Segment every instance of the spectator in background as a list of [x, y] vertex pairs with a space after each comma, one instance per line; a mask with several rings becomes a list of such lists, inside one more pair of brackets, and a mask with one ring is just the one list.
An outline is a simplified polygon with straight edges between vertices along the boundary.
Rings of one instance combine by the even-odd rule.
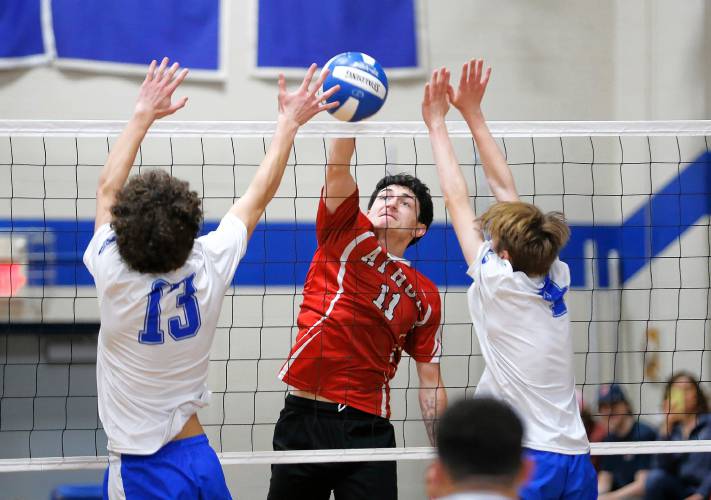
[[490, 500], [517, 499], [520, 486], [529, 478], [534, 463], [523, 457], [522, 443], [523, 431], [522, 423], [510, 406], [502, 401], [487, 397], [477, 397], [473, 399], [459, 401], [446, 410], [437, 426], [437, 458], [427, 471], [426, 480], [427, 493], [432, 498], [443, 500]]
[[[645, 498], [651, 500], [670, 500], [674, 499], [707, 500], [711, 494], [711, 453], [673, 453], [671, 454], [660, 454], [655, 458], [652, 470], [648, 473], [645, 485]], [[663, 410], [666, 418], [662, 424], [660, 432], [660, 440], [711, 440], [711, 416], [708, 412], [708, 403], [697, 379], [689, 372], [678, 372], [671, 377], [667, 383], [664, 391]]]
[[[607, 455], [601, 457], [598, 475], [598, 490], [602, 499], [607, 500], [639, 497], [644, 494], [644, 486], [647, 473], [651, 465], [652, 456], [643, 454], [630, 454], [626, 455]], [[602, 427], [608, 431], [602, 442], [619, 442], [652, 441], [656, 440], [656, 432], [648, 425], [639, 421], [634, 415], [630, 404], [621, 386], [617, 384], [601, 385], [598, 400], [598, 411], [602, 418]]]

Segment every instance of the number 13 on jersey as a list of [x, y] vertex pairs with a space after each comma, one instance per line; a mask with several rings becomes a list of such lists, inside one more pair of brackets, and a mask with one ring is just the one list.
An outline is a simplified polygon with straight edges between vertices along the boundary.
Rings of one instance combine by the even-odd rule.
[[141, 344], [164, 344], [164, 332], [161, 328], [161, 313], [160, 300], [166, 290], [170, 293], [182, 287], [184, 291], [176, 296], [176, 309], [183, 309], [184, 319], [179, 315], [168, 317], [168, 332], [173, 339], [177, 341], [193, 337], [198, 333], [201, 323], [200, 313], [197, 299], [194, 295], [196, 291], [193, 282], [195, 275], [193, 274], [181, 281], [173, 284], [161, 279], [153, 282], [148, 298], [144, 323], [144, 328], [139, 332], [138, 339]]

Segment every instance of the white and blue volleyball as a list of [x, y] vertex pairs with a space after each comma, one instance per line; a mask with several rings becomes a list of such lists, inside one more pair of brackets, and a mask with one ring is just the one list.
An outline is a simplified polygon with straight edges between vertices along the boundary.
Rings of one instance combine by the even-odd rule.
[[327, 102], [339, 102], [339, 106], [329, 111], [333, 116], [342, 121], [355, 122], [370, 117], [380, 109], [385, 101], [388, 91], [388, 83], [386, 75], [382, 67], [375, 59], [368, 55], [360, 52], [347, 52], [338, 55], [329, 60], [323, 68], [330, 71], [322, 86], [324, 92], [336, 84], [340, 84], [340, 90], [328, 99]]

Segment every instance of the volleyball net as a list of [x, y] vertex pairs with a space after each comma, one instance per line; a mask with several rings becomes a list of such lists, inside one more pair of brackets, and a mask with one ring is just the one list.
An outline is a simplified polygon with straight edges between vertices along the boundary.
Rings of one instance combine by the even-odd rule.
[[[566, 213], [573, 234], [561, 257], [571, 269], [571, 290], [566, 295], [574, 344], [576, 380], [584, 406], [596, 415], [599, 386], [615, 382], [623, 387], [636, 418], [656, 426], [666, 417], [661, 406], [666, 379], [681, 370], [692, 373], [710, 394], [711, 344], [711, 183], [710, 122], [494, 122], [490, 125], [511, 167], [523, 201]], [[301, 452], [271, 452], [271, 438], [288, 388], [276, 377], [298, 332], [296, 324], [303, 284], [315, 247], [315, 215], [325, 174], [328, 138], [357, 136], [352, 171], [360, 188], [362, 207], [382, 175], [405, 172], [421, 178], [432, 190], [435, 219], [428, 233], [405, 257], [440, 288], [442, 299], [442, 374], [450, 400], [473, 395], [485, 365], [468, 314], [466, 266], [445, 210], [425, 126], [415, 122], [346, 124], [323, 121], [304, 125], [296, 139], [282, 184], [254, 234], [224, 301], [211, 356], [209, 378], [212, 401], [198, 416], [223, 463], [273, 463], [427, 459], [432, 457], [418, 404], [418, 380], [414, 361], [405, 355], [391, 384], [391, 407], [398, 448], [385, 450], [329, 450]], [[96, 409], [95, 351], [99, 320], [95, 288], [81, 257], [93, 233], [96, 182], [123, 122], [0, 121], [0, 471], [94, 468], [105, 467], [106, 441]], [[165, 121], [154, 125], [140, 149], [132, 173], [159, 168], [188, 181], [201, 197], [205, 214], [204, 231], [210, 231], [246, 188], [263, 157], [275, 124], [267, 123]], [[475, 146], [464, 122], [450, 122], [449, 129], [477, 214], [493, 203]], [[711, 451], [711, 441], [663, 443], [593, 443], [592, 454]]]

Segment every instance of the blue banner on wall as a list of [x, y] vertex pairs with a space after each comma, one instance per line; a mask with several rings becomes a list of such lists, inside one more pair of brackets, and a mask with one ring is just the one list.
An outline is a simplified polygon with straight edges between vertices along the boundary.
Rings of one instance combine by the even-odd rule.
[[7, 67], [20, 65], [11, 63], [26, 60], [29, 56], [40, 62], [55, 59], [57, 66], [83, 70], [143, 74], [152, 59], [160, 60], [164, 55], [192, 70], [191, 78], [204, 79], [220, 79], [225, 76], [221, 62], [224, 58], [224, 29], [227, 0], [124, 0], [120, 2], [98, 2], [94, 0], [4, 0], [0, 5], [0, 65]]
[[133, 64], [145, 66], [152, 60], [167, 56], [191, 69], [217, 71], [219, 67], [220, 0], [123, 0], [119, 2], [97, 2], [93, 0], [52, 0], [52, 10], [57, 58]]
[[418, 30], [416, 0], [258, 0], [257, 70], [272, 68], [286, 69], [291, 68], [306, 69], [312, 62], [322, 65], [336, 54], [349, 51], [363, 52], [375, 58], [388, 72], [388, 76], [419, 73], [423, 68], [421, 55], [418, 50]]
[[0, 4], [0, 68], [7, 68], [37, 64], [45, 62], [50, 58], [46, 49], [43, 37], [42, 12], [42, 0], [3, 0]]

